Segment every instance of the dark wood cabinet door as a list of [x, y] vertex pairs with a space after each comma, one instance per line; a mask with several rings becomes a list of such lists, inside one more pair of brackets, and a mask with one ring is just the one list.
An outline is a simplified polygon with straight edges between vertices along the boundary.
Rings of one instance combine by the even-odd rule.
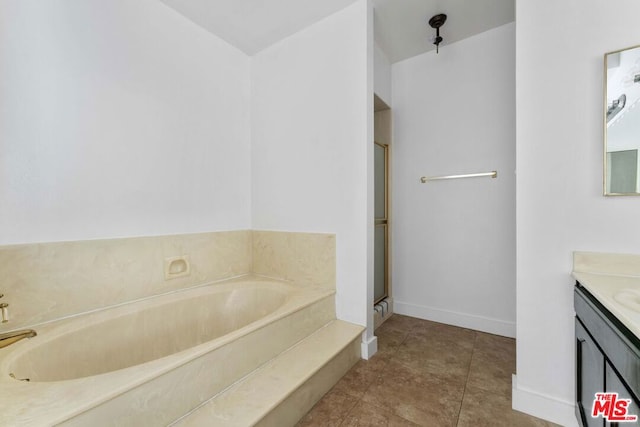
[[[605, 388], [607, 392], [614, 392], [618, 393], [618, 399], [630, 399], [631, 403], [628, 407], [628, 414], [633, 415], [640, 416], [640, 411], [638, 403], [635, 397], [629, 390], [627, 386], [620, 378], [607, 361], [605, 371]], [[626, 422], [622, 423], [614, 422], [607, 422], [606, 425], [611, 427], [640, 425], [640, 422], [633, 423]]]
[[581, 324], [578, 319], [575, 320], [576, 340], [576, 396], [577, 400], [576, 411], [576, 415], [583, 427], [602, 427], [605, 420], [601, 417], [595, 418], [591, 417], [591, 412], [596, 392], [604, 392], [605, 381], [604, 367], [605, 363], [604, 356]]

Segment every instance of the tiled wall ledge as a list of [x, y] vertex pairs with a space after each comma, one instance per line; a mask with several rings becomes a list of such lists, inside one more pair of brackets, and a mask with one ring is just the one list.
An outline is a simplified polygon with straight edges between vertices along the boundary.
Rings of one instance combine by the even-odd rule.
[[[0, 247], [0, 293], [5, 294], [1, 301], [9, 304], [9, 322], [0, 324], [0, 332], [21, 328], [71, 315], [210, 282], [252, 273], [293, 281], [300, 284], [335, 288], [335, 235], [321, 234], [241, 230], [232, 231], [178, 235], [4, 246]], [[184, 256], [188, 257], [190, 272], [188, 276], [165, 279], [165, 259]]]

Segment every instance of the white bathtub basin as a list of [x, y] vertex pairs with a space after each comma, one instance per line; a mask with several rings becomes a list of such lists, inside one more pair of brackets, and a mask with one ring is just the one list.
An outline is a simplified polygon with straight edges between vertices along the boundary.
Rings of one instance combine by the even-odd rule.
[[35, 327], [39, 336], [24, 340], [0, 350], [0, 425], [22, 426], [57, 425], [127, 426], [167, 425], [295, 343], [335, 317], [333, 291], [323, 289], [299, 287], [289, 283], [251, 277], [247, 277], [161, 296]]
[[48, 337], [41, 332], [39, 339], [32, 340], [16, 355], [8, 366], [9, 371], [17, 378], [29, 378], [31, 382], [68, 380], [115, 371], [165, 357], [226, 335], [270, 314], [283, 305], [289, 296], [283, 286], [252, 286], [245, 284], [235, 289], [213, 292], [208, 289], [200, 289], [195, 292], [183, 292], [161, 303], [136, 311], [126, 310], [112, 317], [100, 319], [93, 322], [78, 322], [75, 329]]

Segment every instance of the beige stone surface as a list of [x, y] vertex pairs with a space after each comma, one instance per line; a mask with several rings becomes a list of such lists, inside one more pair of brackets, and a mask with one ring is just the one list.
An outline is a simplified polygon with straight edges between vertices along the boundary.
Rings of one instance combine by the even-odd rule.
[[[22, 341], [0, 350], [0, 401], [4, 402], [0, 415], [0, 425], [27, 426], [63, 423], [68, 426], [103, 425], [133, 426], [166, 425], [311, 334], [335, 318], [335, 306], [333, 291], [307, 287], [261, 278], [243, 278], [187, 290], [132, 304], [43, 325], [36, 337]], [[265, 299], [266, 293], [286, 293], [284, 300], [274, 301], [271, 313], [262, 313], [262, 318], [243, 319], [244, 313], [240, 304], [233, 300], [239, 295], [242, 301]], [[199, 332], [191, 337], [192, 342], [160, 354], [156, 351], [165, 345], [159, 340], [180, 341], [181, 328], [171, 324], [189, 316], [191, 311], [197, 315], [190, 326]], [[230, 312], [212, 311], [212, 318], [201, 318], [197, 313], [209, 308], [212, 300], [207, 295], [217, 296]], [[149, 324], [165, 324], [168, 334], [160, 339], [149, 334]], [[133, 312], [138, 317], [123, 325], [117, 322]], [[33, 377], [31, 382], [16, 381], [8, 375], [15, 372], [16, 378]], [[138, 340], [126, 342], [120, 334], [137, 336]], [[231, 331], [218, 331], [219, 324], [237, 328]], [[102, 351], [93, 352], [92, 346], [113, 350], [104, 355]], [[180, 309], [185, 293], [189, 303]], [[103, 364], [113, 370], [105, 373]], [[215, 319], [218, 313], [227, 317]]]
[[[249, 274], [251, 270], [251, 231], [238, 231], [85, 241], [16, 245], [0, 247], [0, 293], [4, 294], [2, 301], [9, 304], [10, 321], [0, 325], [0, 332], [36, 324], [67, 316], [213, 281]], [[189, 256], [190, 275], [170, 280], [164, 280], [164, 259], [183, 255]]]
[[267, 363], [258, 370], [206, 404], [177, 424], [181, 427], [194, 426], [255, 426], [275, 427], [292, 425], [302, 417], [314, 404], [360, 357], [360, 346], [359, 339], [364, 327], [337, 320], [335, 320], [300, 342], [295, 346]]
[[[27, 327], [36, 328], [38, 335], [0, 350], [0, 400], [6, 409], [0, 412], [0, 425], [115, 425], [119, 426], [166, 425], [335, 319], [335, 234], [272, 232], [243, 230], [238, 231], [71, 242], [47, 243], [0, 247], [0, 292], [5, 294], [1, 301], [9, 303], [10, 321], [0, 325], [0, 333]], [[323, 393], [353, 364], [359, 355], [359, 342], [354, 340], [353, 347], [298, 394], [299, 418], [321, 395], [311, 398], [309, 393]], [[320, 363], [321, 352], [313, 349], [301, 358]], [[311, 364], [297, 366], [301, 376]], [[12, 379], [9, 374], [32, 380], [28, 382]], [[171, 260], [180, 261], [173, 269]], [[362, 328], [355, 325], [357, 337]]]
[[574, 252], [574, 258], [573, 277], [583, 286], [633, 333], [640, 338], [640, 255], [598, 253], [588, 252]]
[[578, 251], [574, 252], [573, 271], [576, 272], [613, 275], [632, 276], [640, 277], [640, 255], [630, 254], [601, 253], [595, 252], [584, 252]]
[[[253, 273], [305, 285], [335, 289], [335, 235], [331, 234], [240, 230], [193, 234], [15, 245], [0, 247], [0, 291], [4, 296], [1, 301], [9, 304], [9, 322], [0, 324], [0, 332], [18, 329], [69, 316], [190, 287]], [[167, 262], [182, 257], [188, 261], [188, 275], [177, 274], [175, 278], [167, 278]]]
[[335, 289], [336, 277], [336, 243], [334, 234], [306, 233], [267, 231], [259, 231], [253, 230], [253, 273], [270, 277], [291, 281], [301, 285], [307, 285], [320, 286], [331, 289]]

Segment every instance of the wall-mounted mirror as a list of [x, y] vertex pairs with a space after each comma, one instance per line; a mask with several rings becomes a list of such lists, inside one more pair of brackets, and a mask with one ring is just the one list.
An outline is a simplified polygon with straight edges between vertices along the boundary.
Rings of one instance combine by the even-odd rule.
[[605, 54], [605, 83], [604, 152], [604, 195], [640, 195], [640, 157], [638, 153], [640, 146], [640, 45], [625, 49]]

